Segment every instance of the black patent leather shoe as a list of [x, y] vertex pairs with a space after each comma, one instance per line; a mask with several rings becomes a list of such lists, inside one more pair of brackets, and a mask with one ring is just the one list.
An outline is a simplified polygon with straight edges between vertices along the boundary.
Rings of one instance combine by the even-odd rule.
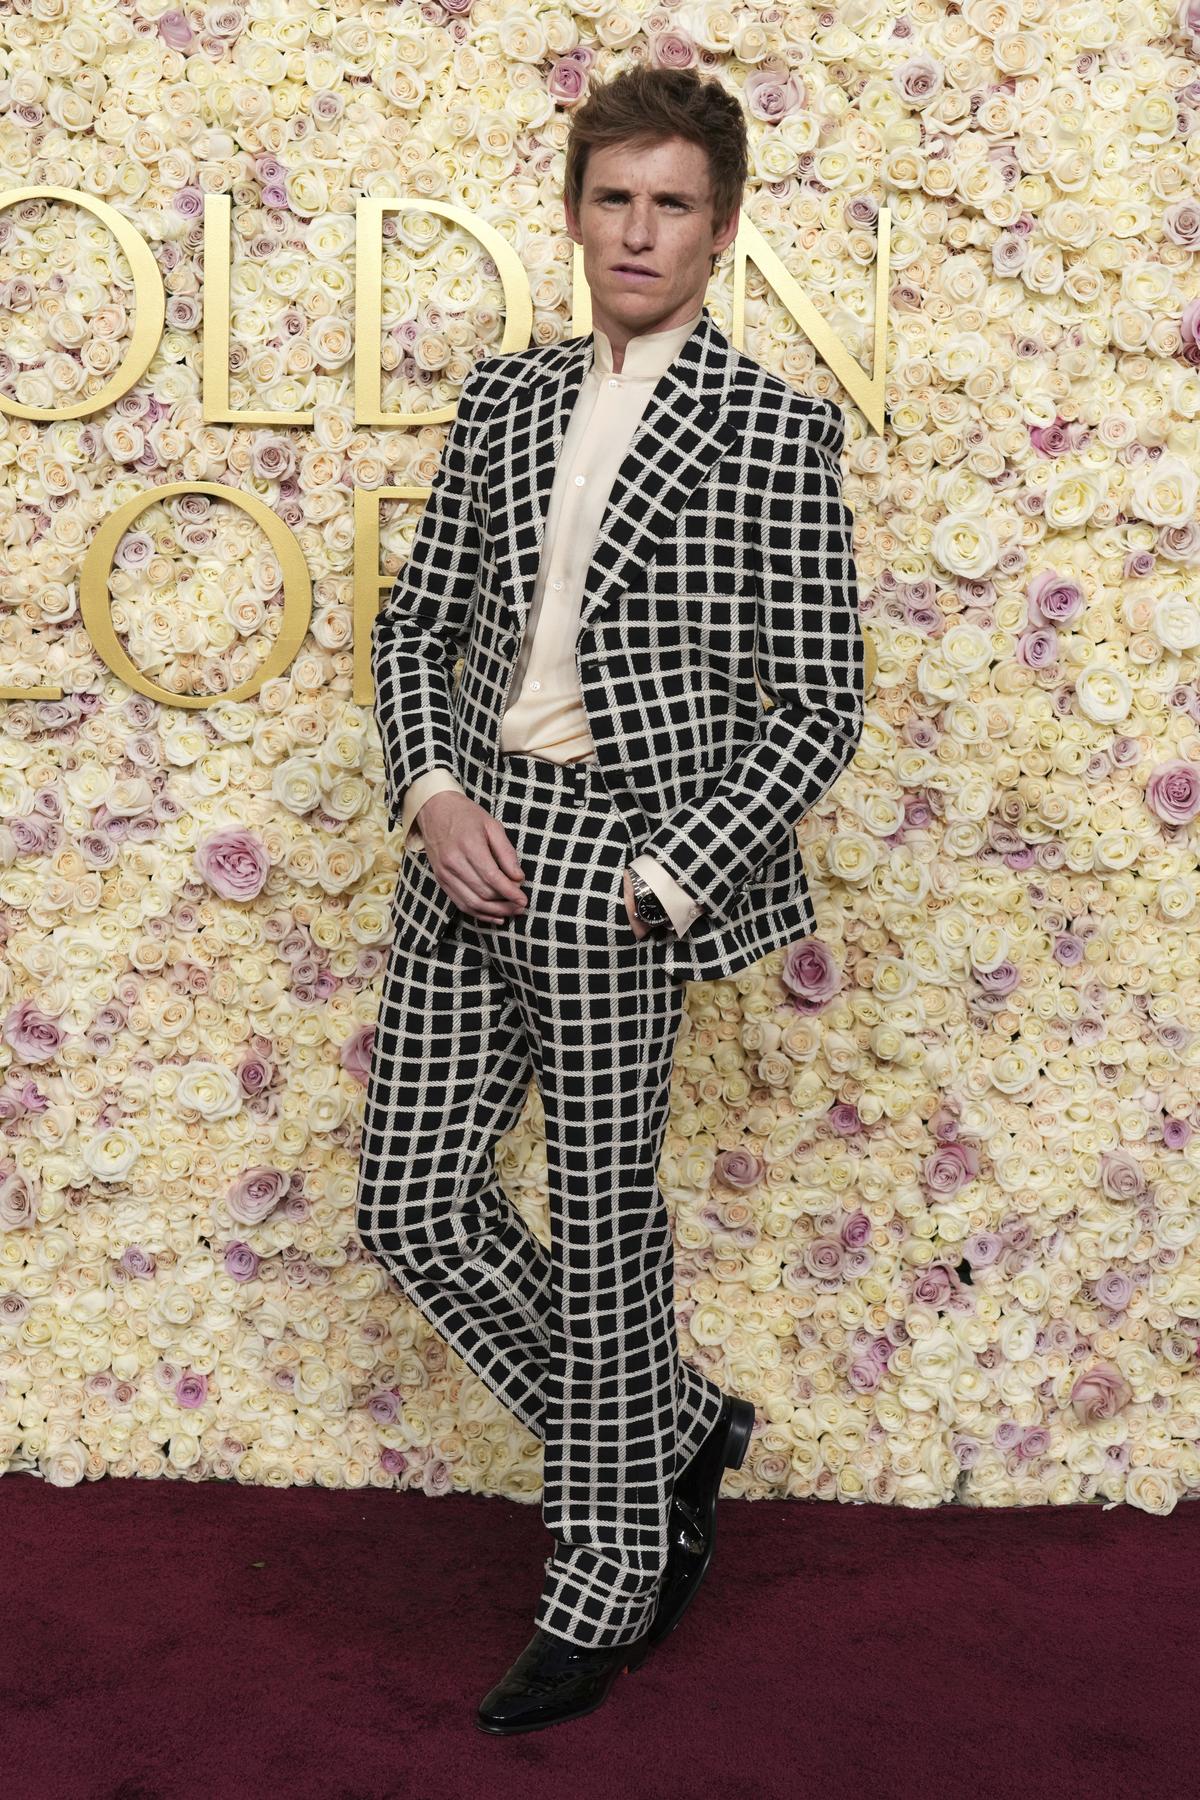
[[618, 1676], [630, 1666], [634, 1653], [642, 1661], [646, 1647], [645, 1636], [619, 1646], [581, 1647], [537, 1627], [533, 1637], [504, 1677], [487, 1694], [478, 1707], [475, 1722], [480, 1729], [494, 1734], [509, 1734], [543, 1728], [587, 1713], [602, 1705]]
[[726, 1394], [717, 1421], [675, 1483], [669, 1518], [668, 1558], [656, 1608], [649, 1630], [639, 1648], [633, 1650], [633, 1668], [676, 1626], [698, 1591], [711, 1559], [715, 1543], [716, 1505], [724, 1469], [742, 1466], [756, 1417], [752, 1403]]

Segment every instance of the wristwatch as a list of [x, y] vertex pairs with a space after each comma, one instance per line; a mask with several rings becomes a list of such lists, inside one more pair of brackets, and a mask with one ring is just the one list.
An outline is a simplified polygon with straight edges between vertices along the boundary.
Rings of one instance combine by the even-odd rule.
[[634, 896], [635, 911], [639, 919], [648, 927], [659, 928], [671, 925], [670, 917], [661, 899], [641, 873], [630, 868], [629, 872]]

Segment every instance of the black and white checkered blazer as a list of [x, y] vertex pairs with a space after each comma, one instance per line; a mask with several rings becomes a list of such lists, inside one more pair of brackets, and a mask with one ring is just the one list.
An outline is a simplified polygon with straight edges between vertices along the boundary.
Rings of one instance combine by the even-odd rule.
[[[834, 403], [804, 396], [731, 345], [706, 310], [654, 387], [611, 489], [585, 580], [576, 655], [581, 694], [606, 786], [629, 819], [637, 850], [651, 853], [705, 910], [688, 931], [664, 947], [673, 972], [693, 981], [734, 973], [816, 928], [795, 827], [847, 767], [862, 733], [864, 669], [850, 513], [842, 498], [839, 462], [845, 417]], [[450, 768], [470, 798], [490, 810], [500, 765], [500, 727], [528, 617], [554, 475], [569, 418], [592, 358], [592, 334], [481, 359], [468, 375], [409, 557], [371, 631], [374, 706], [383, 746], [389, 823], [398, 824], [404, 789], [433, 766]], [[410, 946], [431, 945], [457, 910], [422, 853], [402, 858], [392, 922]]]

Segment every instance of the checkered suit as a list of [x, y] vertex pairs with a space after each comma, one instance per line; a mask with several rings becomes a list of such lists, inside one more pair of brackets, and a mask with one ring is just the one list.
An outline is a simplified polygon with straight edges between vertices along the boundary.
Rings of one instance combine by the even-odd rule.
[[[608, 499], [583, 596], [576, 661], [597, 756], [566, 763], [500, 755], [499, 730], [535, 584], [554, 469], [593, 340], [482, 359], [469, 377], [407, 564], [373, 630], [372, 658], [391, 821], [397, 822], [405, 788], [429, 767], [444, 766], [504, 827], [526, 875], [527, 908], [503, 921], [474, 921], [441, 890], [426, 853], [404, 856], [365, 1109], [357, 1206], [360, 1236], [468, 1365], [545, 1443], [543, 1518], [555, 1538], [535, 1622], [580, 1645], [626, 1643], [648, 1625], [666, 1558], [672, 1480], [717, 1419], [722, 1390], [677, 1355], [670, 1218], [657, 1178], [685, 980], [732, 972], [814, 926], [794, 827], [849, 761], [861, 728], [863, 666], [850, 531], [835, 460], [844, 425], [835, 406], [805, 399], [730, 347], [705, 312], [650, 397]], [[497, 1181], [493, 1147], [516, 1124], [535, 1076], [545, 1112], [550, 1241], [544, 1246], [524, 1227]], [[684, 936], [635, 934], [622, 898], [625, 866], [645, 849], [708, 909]]]
[[[576, 668], [599, 763], [635, 819], [634, 851], [651, 853], [706, 912], [668, 948], [668, 968], [681, 981], [731, 974], [816, 928], [795, 827], [850, 762], [862, 730], [864, 664], [850, 513], [842, 498], [839, 465], [845, 422], [836, 405], [803, 396], [730, 345], [706, 310], [653, 391], [609, 495], [581, 608]], [[404, 789], [432, 766], [450, 767], [469, 796], [490, 811], [500, 765], [499, 732], [531, 601], [556, 461], [592, 350], [592, 335], [482, 359], [469, 375], [409, 557], [372, 632], [372, 666], [390, 820], [397, 823]], [[457, 909], [423, 856], [404, 857], [394, 899], [394, 926], [409, 945], [431, 948]]]

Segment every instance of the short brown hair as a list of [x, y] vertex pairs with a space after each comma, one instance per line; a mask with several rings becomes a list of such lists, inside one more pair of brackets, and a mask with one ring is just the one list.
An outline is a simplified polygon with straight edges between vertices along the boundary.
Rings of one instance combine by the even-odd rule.
[[635, 140], [652, 144], [674, 135], [702, 145], [707, 155], [712, 197], [714, 231], [725, 225], [741, 202], [748, 171], [748, 146], [745, 118], [739, 101], [716, 80], [703, 78], [693, 69], [672, 69], [642, 63], [621, 71], [608, 81], [589, 88], [587, 98], [572, 115], [566, 150], [564, 189], [573, 210], [578, 217], [590, 148]]

